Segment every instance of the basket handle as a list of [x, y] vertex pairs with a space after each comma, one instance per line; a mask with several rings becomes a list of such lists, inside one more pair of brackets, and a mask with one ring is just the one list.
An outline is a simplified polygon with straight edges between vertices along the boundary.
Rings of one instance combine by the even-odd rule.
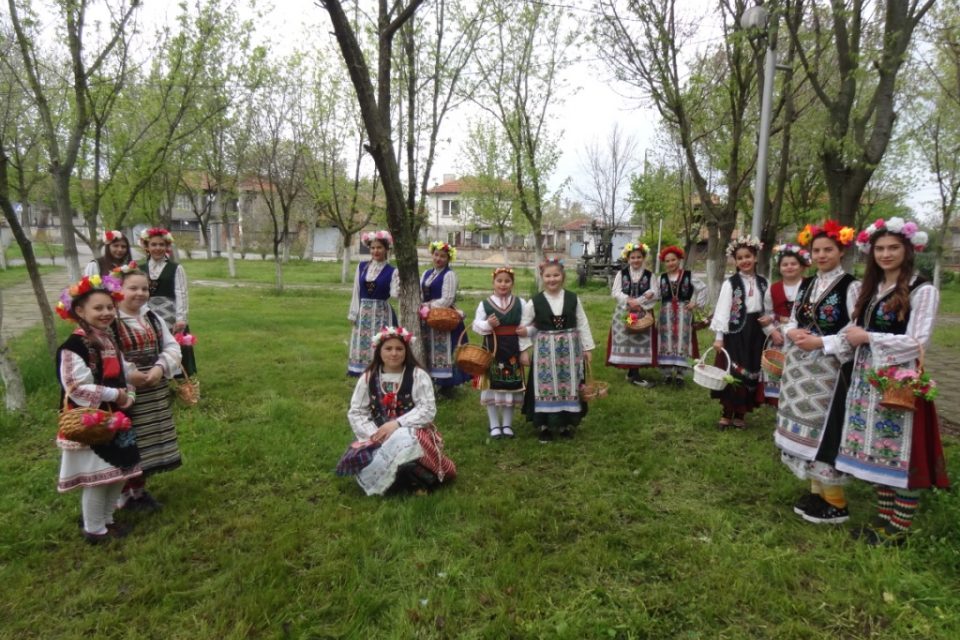
[[918, 374], [922, 375], [924, 371], [924, 366], [925, 350], [921, 342], [915, 338], [913, 339], [917, 344], [919, 351], [919, 355], [917, 369]]
[[[458, 347], [462, 345], [464, 337], [467, 335], [468, 330], [474, 329], [475, 323], [477, 321], [472, 321], [469, 326], [465, 328], [461, 335], [457, 345]], [[492, 353], [495, 355], [497, 351], [497, 345], [496, 328], [493, 328], [490, 335], [492, 335], [493, 339], [493, 349]], [[485, 335], [484, 333], [479, 335]]]
[[69, 399], [70, 395], [79, 385], [79, 383], [75, 383], [66, 389], [64, 396], [63, 405], [61, 409], [62, 413], [68, 411]]
[[176, 361], [177, 365], [180, 367], [182, 375], [183, 375], [186, 382], [190, 382], [190, 378], [183, 365], [181, 359], [171, 354], [167, 354]]
[[[719, 349], [723, 352], [726, 357], [726, 364], [727, 362], [726, 372], [729, 376], [731, 365], [731, 359], [728, 352], [724, 348]], [[710, 351], [714, 351], [714, 347], [709, 347], [702, 355], [697, 364], [699, 365], [704, 364], [707, 355]]]

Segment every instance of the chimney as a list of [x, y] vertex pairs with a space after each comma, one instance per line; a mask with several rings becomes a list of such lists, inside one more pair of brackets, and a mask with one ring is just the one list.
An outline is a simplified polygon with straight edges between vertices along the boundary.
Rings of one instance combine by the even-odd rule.
[[444, 184], [455, 181], [456, 179], [456, 175], [454, 174], [443, 174], [443, 184]]

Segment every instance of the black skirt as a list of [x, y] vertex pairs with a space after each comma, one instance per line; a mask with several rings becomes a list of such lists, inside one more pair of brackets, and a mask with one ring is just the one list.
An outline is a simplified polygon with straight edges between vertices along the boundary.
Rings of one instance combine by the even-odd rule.
[[[762, 328], [759, 323], [760, 313], [751, 313], [746, 316], [744, 328], [738, 333], [723, 335], [724, 347], [731, 359], [730, 372], [736, 380], [736, 384], [728, 384], [722, 391], [711, 391], [711, 397], [720, 400], [724, 412], [742, 414], [750, 412], [757, 406], [756, 392], [760, 376], [762, 354], [765, 338]], [[727, 359], [722, 352], [717, 352], [714, 365], [722, 369], [727, 368]]]

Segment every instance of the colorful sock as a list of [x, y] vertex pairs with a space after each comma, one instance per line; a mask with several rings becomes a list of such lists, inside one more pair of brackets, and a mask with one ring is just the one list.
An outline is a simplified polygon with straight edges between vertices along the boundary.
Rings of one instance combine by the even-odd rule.
[[832, 485], [823, 485], [823, 498], [830, 504], [839, 509], [845, 508], [847, 505], [843, 488], [842, 486]]
[[896, 491], [892, 488], [878, 485], [876, 488], [877, 501], [878, 505], [877, 510], [877, 525], [886, 527], [894, 513], [894, 506], [896, 495]]
[[486, 406], [490, 425], [490, 429], [500, 428], [500, 421], [498, 412], [498, 408], [492, 404]]
[[823, 496], [824, 490], [822, 485], [819, 480], [811, 480], [811, 490], [810, 488], [811, 493], [818, 495]]
[[918, 506], [919, 498], [919, 490], [897, 489], [894, 504], [894, 508], [887, 531], [890, 535], [909, 531]]

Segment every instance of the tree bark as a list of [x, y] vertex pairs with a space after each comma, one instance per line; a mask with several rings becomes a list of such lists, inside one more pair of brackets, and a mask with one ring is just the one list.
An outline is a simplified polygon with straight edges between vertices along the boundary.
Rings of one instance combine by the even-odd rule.
[[[6, 408], [11, 411], [24, 411], [27, 407], [26, 393], [18, 366], [2, 333], [0, 333], [0, 369], [6, 392]], [[0, 328], [2, 328], [3, 310], [3, 304], [2, 289], [0, 289]]]

